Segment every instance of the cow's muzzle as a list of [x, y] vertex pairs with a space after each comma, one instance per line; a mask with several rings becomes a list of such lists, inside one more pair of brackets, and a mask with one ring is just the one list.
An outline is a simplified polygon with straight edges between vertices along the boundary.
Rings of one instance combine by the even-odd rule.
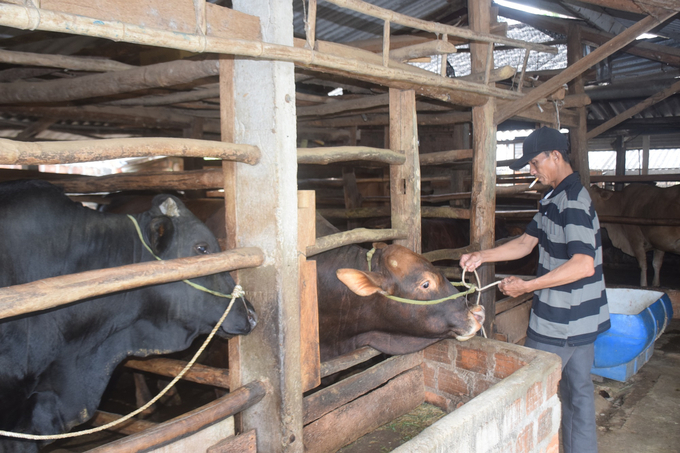
[[470, 309], [468, 317], [471, 322], [471, 327], [468, 333], [456, 336], [456, 339], [460, 341], [465, 341], [475, 336], [478, 331], [482, 328], [482, 325], [485, 319], [485, 311], [483, 306], [479, 305], [475, 305], [474, 307]]

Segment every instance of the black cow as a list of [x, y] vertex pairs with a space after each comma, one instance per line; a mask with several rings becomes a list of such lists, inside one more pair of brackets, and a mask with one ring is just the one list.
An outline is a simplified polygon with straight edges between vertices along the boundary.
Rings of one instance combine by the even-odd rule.
[[[181, 281], [106, 295], [35, 314], [0, 320], [0, 430], [39, 434], [52, 434], [64, 432], [89, 419], [96, 409], [114, 368], [127, 357], [167, 353], [186, 349], [199, 334], [208, 333], [224, 312], [229, 301], [192, 288]], [[21, 284], [50, 277], [153, 260], [152, 256], [144, 247], [132, 221], [125, 215], [96, 212], [71, 201], [56, 187], [40, 181], [21, 181], [0, 184], [0, 287]], [[161, 259], [170, 259], [220, 251], [215, 237], [178, 199], [167, 195], [158, 195], [149, 211], [135, 215], [147, 243]], [[223, 336], [247, 334], [255, 327], [256, 318], [252, 305], [238, 301], [234, 303], [232, 310], [218, 332]], [[191, 280], [210, 289], [229, 294], [233, 291], [234, 283], [228, 272]], [[0, 437], [0, 452], [33, 452], [39, 450], [36, 442]]]
[[[315, 256], [317, 267], [320, 349], [322, 361], [364, 346], [370, 346], [386, 354], [403, 354], [417, 351], [443, 338], [469, 339], [480, 329], [484, 319], [484, 309], [480, 306], [468, 306], [464, 296], [434, 305], [412, 305], [386, 298], [387, 294], [407, 299], [424, 301], [440, 299], [458, 293], [442, 273], [423, 257], [399, 245], [374, 244], [375, 250], [371, 260], [371, 272], [368, 271], [367, 249], [359, 246], [345, 246]], [[320, 216], [316, 217], [317, 238], [337, 232], [337, 230]]]

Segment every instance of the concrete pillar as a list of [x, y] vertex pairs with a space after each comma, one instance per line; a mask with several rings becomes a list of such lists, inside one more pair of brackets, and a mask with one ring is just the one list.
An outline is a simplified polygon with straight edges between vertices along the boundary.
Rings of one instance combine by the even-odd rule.
[[[297, 243], [297, 165], [294, 68], [292, 63], [259, 61], [236, 58], [234, 65], [234, 142], [258, 145], [262, 153], [260, 163], [254, 166], [239, 164], [235, 166], [236, 180], [234, 194], [236, 225], [236, 246], [258, 246], [265, 254], [265, 264], [257, 269], [239, 271], [238, 279], [258, 312], [259, 324], [252, 333], [240, 339], [240, 354], [236, 370], [242, 383], [258, 379], [267, 384], [267, 395], [262, 401], [242, 414], [243, 429], [257, 429], [258, 452], [303, 452], [302, 421], [302, 392], [300, 362], [300, 324]], [[263, 42], [293, 46], [293, 9], [291, 0], [233, 0], [234, 9], [260, 18]]]

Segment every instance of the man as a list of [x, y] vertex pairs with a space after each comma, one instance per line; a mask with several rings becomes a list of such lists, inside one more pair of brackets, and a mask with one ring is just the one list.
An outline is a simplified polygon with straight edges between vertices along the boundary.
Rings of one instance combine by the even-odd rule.
[[531, 176], [535, 175], [540, 182], [553, 188], [540, 203], [540, 208], [523, 235], [496, 248], [464, 255], [460, 258], [460, 266], [470, 272], [484, 263], [518, 259], [529, 254], [535, 246], [539, 245], [539, 261], [536, 279], [527, 281], [514, 277], [504, 278], [499, 287], [504, 294], [513, 297], [530, 292], [534, 293], [529, 325], [525, 346], [558, 354], [562, 360], [562, 378], [560, 384], [560, 393], [562, 405], [562, 442], [566, 453], [597, 453], [597, 435], [595, 419], [594, 389], [590, 374], [594, 356], [593, 343], [599, 333], [610, 328], [609, 314], [602, 271], [602, 252], [599, 221], [587, 191], [580, 182], [579, 175], [572, 170], [567, 153], [568, 145], [566, 138], [557, 130], [545, 126], [530, 134], [523, 143], [523, 156], [509, 166], [516, 171], [529, 163]]

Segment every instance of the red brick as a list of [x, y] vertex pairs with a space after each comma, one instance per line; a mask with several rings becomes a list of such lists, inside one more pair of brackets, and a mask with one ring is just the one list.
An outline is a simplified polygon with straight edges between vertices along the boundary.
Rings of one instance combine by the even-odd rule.
[[552, 429], [552, 407], [545, 410], [540, 416], [538, 421], [538, 425], [537, 442], [539, 443], [543, 441], [550, 433]]
[[488, 355], [486, 352], [474, 349], [460, 348], [456, 359], [456, 366], [467, 370], [479, 373], [484, 374], [488, 371], [487, 361]]
[[514, 357], [499, 353], [494, 354], [495, 361], [494, 374], [497, 378], [502, 379], [507, 377], [525, 365], [526, 363]]
[[529, 424], [520, 433], [517, 439], [515, 452], [519, 453], [529, 453], [533, 448], [533, 424]]
[[463, 379], [456, 373], [445, 369], [439, 369], [438, 385], [438, 389], [445, 393], [453, 395], [468, 395], [469, 393], [468, 386], [465, 380]]
[[496, 381], [488, 379], [482, 376], [476, 376], [473, 384], [472, 397], [476, 396], [482, 393], [496, 383]]
[[546, 396], [546, 400], [550, 398], [557, 393], [558, 386], [561, 379], [561, 369], [559, 368], [552, 373], [548, 376], [546, 384], [546, 390], [547, 394]]
[[544, 452], [549, 453], [559, 453], [559, 435], [557, 432], [553, 437], [550, 443]]
[[446, 364], [452, 364], [449, 352], [449, 346], [450, 342], [446, 341], [441, 341], [428, 347], [424, 351], [424, 359], [430, 360]]
[[450, 412], [452, 405], [453, 407], [453, 402], [448, 398], [444, 397], [432, 392], [426, 391], [425, 394], [425, 402], [433, 405], [447, 412]]
[[435, 375], [436, 371], [434, 368], [423, 362], [422, 366], [424, 378], [424, 384], [426, 388], [430, 388], [435, 389], [436, 387]]
[[526, 399], [526, 413], [529, 414], [537, 408], [543, 402], [542, 393], [542, 382], [537, 382], [531, 386], [527, 392]]

